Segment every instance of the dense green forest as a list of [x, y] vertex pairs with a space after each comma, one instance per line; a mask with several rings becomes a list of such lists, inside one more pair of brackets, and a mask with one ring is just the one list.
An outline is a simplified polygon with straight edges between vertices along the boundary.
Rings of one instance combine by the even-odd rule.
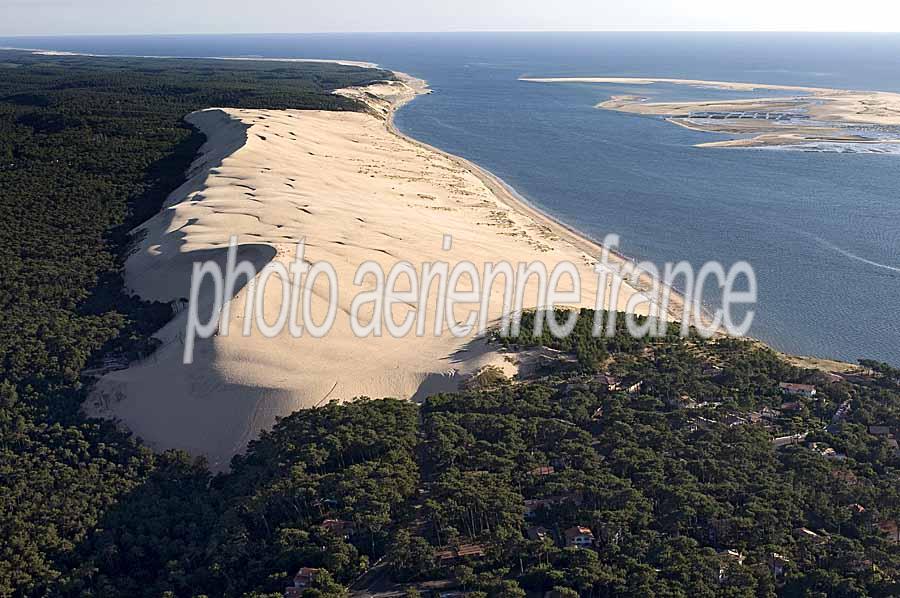
[[[787, 364], [777, 353], [746, 340], [667, 337], [634, 341], [623, 330], [613, 339], [593, 339], [585, 326], [577, 328], [572, 343], [596, 356], [590, 361], [531, 334], [501, 341], [518, 360], [537, 354], [538, 367], [528, 379], [508, 380], [496, 374], [474, 377], [467, 391], [430, 397], [420, 406], [392, 399], [334, 403], [286, 417], [233, 461], [232, 472], [212, 478], [203, 466], [173, 452], [157, 458], [141, 483], [106, 509], [95, 526], [67, 556], [65, 572], [52, 591], [65, 596], [280, 596], [298, 571], [314, 571], [311, 583], [295, 596], [334, 598], [390, 588], [402, 596], [435, 595], [452, 588], [476, 596], [618, 596], [851, 597], [900, 595], [900, 546], [893, 523], [900, 515], [900, 457], [889, 433], [900, 426], [900, 371], [878, 363], [842, 379]], [[818, 390], [812, 398], [787, 395], [782, 383], [809, 384]], [[572, 529], [589, 539], [587, 545], [573, 546]]]
[[158, 211], [167, 194], [178, 186], [204, 138], [182, 120], [189, 112], [209, 107], [304, 108], [357, 111], [360, 106], [330, 91], [392, 76], [389, 72], [323, 63], [249, 62], [241, 61], [40, 56], [22, 52], [0, 50], [0, 401], [0, 595], [42, 595], [74, 564], [67, 560], [101, 515], [163, 467], [176, 470], [106, 424], [84, 421], [77, 412], [85, 392], [80, 372], [107, 356], [124, 361], [154, 350], [148, 336], [170, 317], [170, 306], [137, 301], [122, 291], [121, 269], [129, 246], [128, 230]]
[[492, 339], [511, 359], [530, 364], [523, 379], [509, 380], [490, 368], [472, 379], [463, 392], [432, 396], [421, 405], [392, 399], [366, 399], [294, 413], [252, 444], [227, 473], [213, 476], [202, 461], [178, 452], [155, 454], [107, 423], [83, 419], [78, 410], [90, 384], [80, 373], [110, 354], [127, 360], [153, 350], [148, 334], [171, 316], [167, 305], [147, 304], [124, 294], [120, 277], [130, 228], [156, 211], [203, 141], [181, 120], [186, 113], [209, 106], [360, 109], [330, 90], [385, 77], [387, 72], [324, 64], [62, 57], [0, 51], [0, 236], [0, 588], [0, 596], [169, 597], [340, 597], [379, 590], [409, 597], [456, 591], [473, 597], [578, 596], [888, 597], [900, 595], [900, 458], [894, 434], [900, 433], [900, 369], [865, 360], [853, 375], [836, 376], [794, 366], [758, 343], [724, 338], [631, 338], [623, 328], [611, 338], [592, 338], [587, 313], [567, 340], [532, 331], [533, 314], [527, 314], [520, 337]]

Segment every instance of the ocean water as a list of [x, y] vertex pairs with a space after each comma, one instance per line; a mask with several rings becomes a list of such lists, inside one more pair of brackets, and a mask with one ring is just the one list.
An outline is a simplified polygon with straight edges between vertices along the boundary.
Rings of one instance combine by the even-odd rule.
[[750, 261], [758, 277], [759, 301], [751, 334], [787, 352], [853, 360], [866, 356], [900, 365], [900, 158], [891, 146], [877, 147], [881, 152], [858, 153], [850, 146], [808, 146], [799, 151], [759, 149], [701, 149], [692, 146], [718, 136], [687, 130], [657, 118], [596, 110], [593, 105], [615, 93], [656, 94], [657, 99], [680, 100], [736, 96], [734, 92], [663, 86], [528, 83], [520, 76], [605, 76], [686, 78], [892, 91], [900, 91], [900, 34], [462, 33], [456, 34], [380, 34], [3, 38], [0, 45], [106, 54], [334, 58], [372, 61], [428, 80], [435, 93], [420, 98], [399, 111], [396, 124], [407, 134], [473, 161], [497, 174], [536, 206], [599, 241], [608, 233], [620, 234], [625, 255], [662, 264], [668, 261]]

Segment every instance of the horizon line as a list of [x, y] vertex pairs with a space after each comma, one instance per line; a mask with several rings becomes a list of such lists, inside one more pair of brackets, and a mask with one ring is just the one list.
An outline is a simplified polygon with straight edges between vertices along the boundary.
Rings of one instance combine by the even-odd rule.
[[351, 35], [364, 34], [381, 35], [454, 34], [481, 33], [487, 34], [522, 33], [774, 33], [829, 34], [900, 34], [900, 30], [830, 30], [808, 29], [744, 29], [733, 29], [463, 29], [441, 30], [408, 30], [396, 31], [382, 30], [372, 31], [358, 30], [336, 31], [293, 31], [203, 32], [167, 32], [83, 33], [0, 33], [0, 37], [17, 37], [21, 38], [34, 37], [134, 37], [159, 36], [213, 36], [280, 35]]

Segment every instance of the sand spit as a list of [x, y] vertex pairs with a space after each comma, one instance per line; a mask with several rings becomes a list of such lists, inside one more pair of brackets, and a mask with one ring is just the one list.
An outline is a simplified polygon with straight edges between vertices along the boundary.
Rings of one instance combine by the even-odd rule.
[[[582, 279], [582, 305], [593, 307], [597, 282], [592, 266], [599, 247], [523, 205], [496, 180], [465, 162], [398, 135], [391, 125], [392, 109], [426, 90], [423, 82], [401, 76], [401, 80], [341, 93], [368, 100], [373, 113], [208, 109], [187, 116], [209, 138], [183, 186], [171, 194], [162, 211], [136, 230], [140, 243], [126, 265], [127, 286], [146, 299], [175, 302], [188, 297], [193, 262], [205, 259], [224, 263], [229, 236], [238, 235], [241, 257], [251, 260], [258, 269], [272, 261], [292, 263], [297, 242], [305, 238], [307, 262], [328, 261], [336, 268], [339, 284], [336, 326], [324, 338], [294, 337], [287, 331], [266, 339], [254, 325], [249, 336], [240, 335], [247, 287], [235, 294], [230, 320], [231, 333], [198, 342], [193, 365], [182, 365], [186, 311], [182, 312], [156, 335], [164, 345], [147, 360], [101, 378], [86, 408], [90, 414], [116, 418], [156, 449], [179, 448], [208, 458], [213, 469], [225, 469], [230, 459], [279, 417], [335, 399], [391, 396], [417, 400], [435, 392], [457, 389], [459, 382], [489, 363], [515, 373], [514, 358], [496, 353], [482, 338], [456, 338], [445, 330], [441, 336], [356, 338], [350, 330], [349, 313], [353, 297], [373, 285], [353, 286], [353, 276], [360, 263], [373, 259], [386, 271], [403, 259], [418, 267], [423, 262], [471, 260], [480, 270], [484, 262], [544, 262], [549, 268], [564, 260], [576, 263]], [[274, 321], [283, 301], [279, 278], [269, 280], [262, 301], [268, 322]], [[327, 281], [319, 278], [312, 294], [312, 313], [320, 320], [326, 309]], [[491, 298], [491, 318], [500, 317], [502, 285], [498, 283]], [[637, 291], [627, 286], [619, 297], [621, 309]], [[395, 306], [395, 320], [400, 322], [411, 306]], [[452, 250], [442, 250], [443, 235], [453, 235]], [[426, 320], [431, 328], [435, 305], [431, 303]], [[533, 279], [526, 296], [535, 298]], [[200, 295], [209, 306], [212, 297]]]
[[266, 62], [319, 63], [325, 63], [364, 68], [379, 68], [376, 63], [360, 61], [333, 59], [305, 58], [273, 58], [257, 56], [226, 57], [220, 56], [199, 56], [145, 55], [111, 54], [103, 54], [78, 52], [21, 47], [0, 47], [0, 50], [9, 50], [29, 52], [39, 56], [78, 56], [98, 58], [131, 58], [215, 60]]
[[[843, 90], [827, 88], [749, 83], [657, 78], [578, 77], [574, 78], [522, 78], [523, 81], [550, 83], [596, 83], [642, 85], [661, 83], [749, 92], [764, 90], [797, 92], [802, 96], [686, 102], [648, 102], [646, 97], [635, 95], [618, 95], [598, 104], [597, 108], [647, 115], [663, 115], [671, 123], [700, 131], [749, 136], [744, 138], [699, 144], [698, 147], [747, 147], [800, 145], [809, 143], [900, 144], [900, 132], [889, 128], [900, 126], [900, 94], [888, 92]], [[760, 117], [763, 113], [786, 115], [781, 118]], [[698, 113], [716, 113], [716, 118], [698, 117]], [[803, 118], [789, 118], [798, 114]]]

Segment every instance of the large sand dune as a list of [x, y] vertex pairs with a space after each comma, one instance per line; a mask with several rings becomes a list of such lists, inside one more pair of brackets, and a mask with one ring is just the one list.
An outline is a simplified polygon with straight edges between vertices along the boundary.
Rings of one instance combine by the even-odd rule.
[[[387, 270], [400, 259], [412, 262], [472, 260], [478, 266], [487, 261], [529, 262], [542, 259], [550, 268], [562, 259], [576, 263], [581, 271], [583, 305], [594, 306], [597, 278], [591, 270], [598, 247], [518, 203], [497, 181], [468, 164], [398, 135], [390, 125], [390, 110], [417, 91], [405, 83], [345, 92], [367, 100], [388, 118], [372, 114], [339, 112], [208, 109], [187, 117], [209, 137], [187, 183], [172, 194], [163, 210], [137, 231], [140, 244], [127, 263], [126, 282], [133, 291], [146, 299], [173, 301], [188, 297], [192, 264], [200, 259], [224, 262], [229, 236], [238, 235], [241, 256], [260, 267], [273, 260], [292, 262], [297, 241], [306, 239], [306, 261], [328, 260], [337, 270], [340, 285], [338, 321], [325, 338], [293, 337], [288, 332], [266, 339], [255, 328], [248, 338], [239, 334], [246, 288], [237, 293], [231, 313], [231, 333], [198, 342], [193, 365], [182, 365], [186, 311], [157, 334], [165, 345], [148, 360], [102, 378], [87, 408], [94, 414], [117, 418], [155, 448], [177, 448], [208, 457], [212, 466], [221, 469], [262, 430], [271, 427], [278, 417], [334, 399], [343, 400], [361, 396], [421, 399], [435, 391], [455, 389], [461, 380], [486, 364], [498, 364], [512, 374], [513, 364], [477, 338], [456, 338], [451, 335], [400, 338], [356, 338], [351, 332], [347, 315], [353, 295], [363, 289], [351, 283], [357, 266], [368, 259], [377, 261]], [[274, 278], [265, 292], [266, 314], [276, 314], [282, 300], [280, 284]], [[325, 312], [324, 283], [315, 287], [314, 314]], [[495, 289], [492, 318], [500, 315], [502, 288]], [[452, 250], [442, 250], [443, 235], [453, 235]], [[621, 307], [635, 291], [629, 287], [621, 294]]]

